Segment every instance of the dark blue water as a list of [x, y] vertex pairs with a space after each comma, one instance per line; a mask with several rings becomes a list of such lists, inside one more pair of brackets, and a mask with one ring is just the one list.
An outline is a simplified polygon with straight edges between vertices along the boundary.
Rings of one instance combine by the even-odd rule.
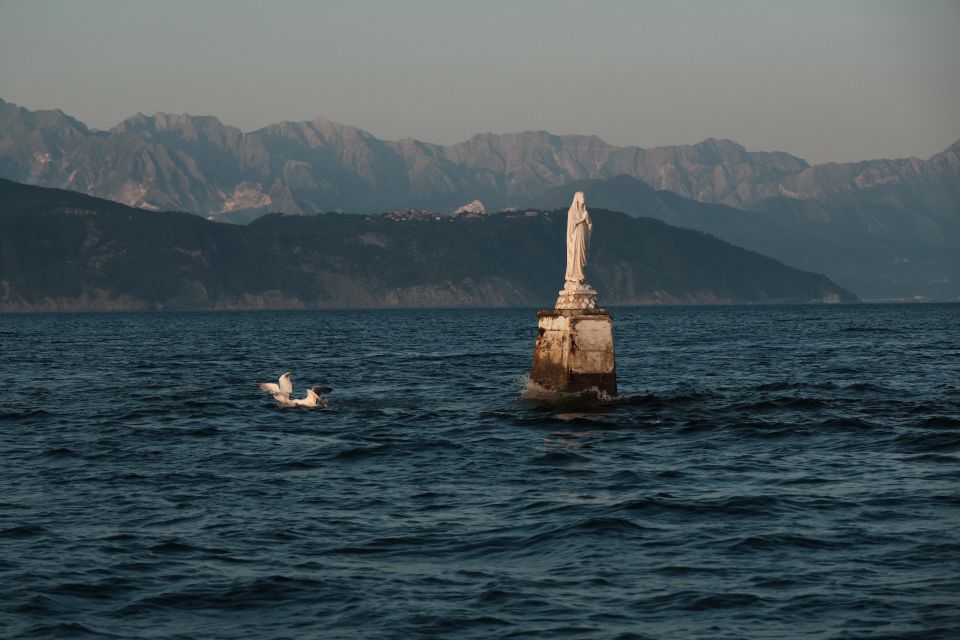
[[[621, 402], [580, 412], [559, 411], [520, 400], [537, 327], [534, 310], [0, 315], [0, 636], [44, 638], [492, 638], [956, 638], [960, 626], [960, 305], [643, 308], [614, 310]], [[280, 410], [253, 386], [290, 368], [298, 394], [313, 383], [335, 387], [329, 410]]]

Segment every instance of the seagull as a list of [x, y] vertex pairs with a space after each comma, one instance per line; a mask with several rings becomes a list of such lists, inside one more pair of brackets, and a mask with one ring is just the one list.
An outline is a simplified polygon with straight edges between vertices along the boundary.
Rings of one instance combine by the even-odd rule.
[[325, 408], [329, 406], [324, 399], [320, 397], [320, 394], [331, 392], [333, 388], [319, 386], [308, 389], [306, 397], [301, 399], [292, 399], [287, 395], [274, 394], [274, 398], [279, 406], [284, 407]]
[[292, 383], [290, 378], [291, 372], [289, 371], [280, 376], [278, 383], [259, 383], [258, 388], [276, 397], [286, 397], [288, 400], [292, 390]]

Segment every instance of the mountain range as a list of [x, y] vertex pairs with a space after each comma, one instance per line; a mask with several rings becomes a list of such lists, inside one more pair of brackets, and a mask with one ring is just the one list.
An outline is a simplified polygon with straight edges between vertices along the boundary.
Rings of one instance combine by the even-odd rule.
[[301, 213], [332, 211], [367, 213], [412, 208], [449, 212], [477, 199], [488, 209], [567, 206], [573, 189], [587, 189], [588, 203], [698, 229], [801, 268], [823, 272], [868, 298], [959, 298], [960, 291], [960, 141], [926, 160], [914, 158], [815, 165], [784, 152], [752, 152], [729, 140], [708, 139], [697, 144], [651, 148], [610, 145], [596, 136], [558, 135], [537, 131], [498, 135], [486, 132], [454, 145], [437, 145], [411, 139], [384, 141], [363, 130], [320, 118], [305, 122], [283, 122], [245, 133], [210, 116], [137, 114], [108, 131], [95, 131], [59, 110], [30, 110], [0, 100], [0, 177], [35, 185], [69, 189], [146, 209], [187, 211], [222, 220], [247, 221], [268, 212]]
[[[35, 187], [0, 179], [0, 311], [121, 309], [328, 308], [551, 306], [563, 284], [566, 211], [520, 211], [449, 216], [414, 211], [403, 214], [356, 215], [333, 213], [305, 215], [270, 214], [244, 226], [222, 224], [181, 212], [151, 212], [65, 190]], [[857, 298], [822, 275], [802, 271], [696, 231], [677, 228], [657, 220], [594, 208], [593, 248], [589, 274], [603, 304], [692, 303], [856, 302]]]
[[699, 201], [746, 208], [772, 197], [823, 199], [875, 187], [896, 185], [912, 191], [935, 185], [956, 195], [960, 173], [960, 142], [925, 161], [915, 158], [813, 166], [785, 152], [751, 152], [729, 140], [706, 139], [698, 144], [649, 148], [610, 145], [596, 136], [556, 135], [539, 130], [503, 135], [479, 134], [462, 143], [444, 146], [410, 139], [384, 141], [363, 130], [321, 118], [303, 122], [281, 122], [247, 134], [210, 116], [139, 113], [108, 131], [95, 131], [59, 110], [31, 111], [0, 99], [0, 177], [36, 185], [72, 189], [134, 206], [212, 214], [246, 208], [263, 208], [286, 213], [305, 213], [338, 209], [362, 213], [409, 207], [448, 211], [478, 198], [492, 211], [522, 204], [552, 188], [577, 180], [633, 176], [654, 187]]

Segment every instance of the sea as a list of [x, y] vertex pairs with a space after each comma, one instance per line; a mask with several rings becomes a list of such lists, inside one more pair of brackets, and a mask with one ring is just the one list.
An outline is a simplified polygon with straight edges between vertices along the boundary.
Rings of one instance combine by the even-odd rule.
[[[859, 304], [855, 305], [654, 307], [612, 308], [620, 395], [599, 402], [555, 404], [526, 394], [537, 324], [536, 309], [0, 314], [0, 638], [287, 639], [314, 638], [777, 638], [959, 638], [960, 634], [960, 304]], [[290, 369], [296, 397], [315, 384], [333, 387], [327, 409], [280, 408], [256, 387]]]

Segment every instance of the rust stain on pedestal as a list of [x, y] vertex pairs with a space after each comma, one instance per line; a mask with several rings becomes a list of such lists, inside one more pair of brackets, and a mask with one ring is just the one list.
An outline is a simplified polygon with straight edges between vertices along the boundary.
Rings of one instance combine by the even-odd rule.
[[612, 330], [612, 318], [605, 309], [556, 310], [550, 309], [538, 312], [538, 335], [535, 346], [531, 378], [537, 384], [549, 390], [574, 393], [593, 388], [614, 396], [617, 392], [616, 372]]

